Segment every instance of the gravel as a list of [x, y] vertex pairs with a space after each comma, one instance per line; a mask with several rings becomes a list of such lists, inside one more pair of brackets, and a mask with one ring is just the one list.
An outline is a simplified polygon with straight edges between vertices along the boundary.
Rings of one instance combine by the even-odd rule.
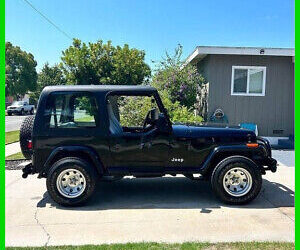
[[5, 170], [20, 170], [24, 167], [19, 167], [19, 163], [20, 164], [28, 160], [23, 159], [25, 160], [6, 160], [5, 163]]

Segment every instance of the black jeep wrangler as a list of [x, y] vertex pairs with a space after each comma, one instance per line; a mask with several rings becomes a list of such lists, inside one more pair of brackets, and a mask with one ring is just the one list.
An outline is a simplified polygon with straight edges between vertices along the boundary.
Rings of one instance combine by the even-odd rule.
[[[125, 176], [144, 177], [161, 177], [168, 174], [174, 176], [180, 174], [195, 180], [194, 175], [200, 175], [204, 179], [210, 180], [213, 191], [222, 201], [232, 204], [244, 204], [254, 199], [259, 193], [262, 183], [262, 176], [267, 170], [276, 171], [277, 162], [271, 156], [271, 149], [267, 140], [257, 137], [253, 131], [238, 128], [178, 125], [172, 125], [167, 112], [156, 89], [149, 86], [59, 86], [47, 87], [42, 91], [35, 116], [28, 117], [21, 126], [20, 139], [22, 152], [30, 161], [23, 166], [23, 177], [37, 173], [40, 178], [45, 176], [48, 191], [53, 200], [62, 205], [73, 206], [81, 204], [87, 200], [93, 193], [98, 180], [116, 180]], [[133, 104], [141, 104], [139, 110], [133, 110]]]

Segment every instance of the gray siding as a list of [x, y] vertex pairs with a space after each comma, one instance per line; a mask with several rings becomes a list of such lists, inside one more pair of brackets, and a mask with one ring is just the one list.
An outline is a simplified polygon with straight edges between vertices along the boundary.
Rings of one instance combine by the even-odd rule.
[[[209, 117], [217, 108], [221, 108], [227, 116], [230, 124], [235, 125], [243, 122], [254, 123], [258, 125], [259, 134], [265, 136], [285, 136], [294, 135], [294, 64], [291, 57], [275, 56], [251, 56], [229, 55], [209, 55], [198, 63], [199, 72], [205, 76], [209, 83], [209, 96], [208, 107]], [[231, 96], [231, 86], [232, 66], [266, 66], [266, 87], [265, 96]], [[283, 130], [283, 134], [274, 134], [273, 130]]]

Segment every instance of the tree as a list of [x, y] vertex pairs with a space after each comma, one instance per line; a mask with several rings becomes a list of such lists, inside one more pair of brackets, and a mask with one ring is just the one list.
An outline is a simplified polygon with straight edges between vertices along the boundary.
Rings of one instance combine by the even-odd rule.
[[62, 70], [60, 66], [58, 65], [50, 66], [47, 62], [43, 67], [41, 71], [38, 75], [37, 83], [37, 87], [35, 91], [30, 95], [30, 101], [32, 104], [36, 104], [40, 95], [40, 94], [44, 87], [48, 86], [59, 85], [64, 85], [66, 84], [66, 80]]
[[36, 88], [37, 75], [36, 68], [37, 63], [34, 59], [33, 55], [22, 50], [17, 46], [13, 46], [10, 42], [6, 42], [5, 51], [5, 75], [6, 73], [5, 86], [6, 96], [12, 96], [18, 98], [24, 95], [29, 91], [34, 91]]
[[144, 62], [145, 52], [135, 49], [130, 49], [128, 45], [113, 47], [110, 41], [104, 44], [102, 40], [100, 40], [95, 43], [90, 43], [86, 44], [78, 39], [74, 39], [73, 44], [63, 52], [62, 58], [62, 65], [68, 84], [80, 84], [78, 85], [89, 84], [101, 85], [104, 84], [120, 84], [124, 85], [129, 84], [134, 85], [141, 84], [150, 77], [151, 73], [150, 67]]
[[205, 81], [205, 80], [198, 72], [196, 67], [189, 64], [185, 66], [181, 59], [182, 55], [182, 46], [180, 45], [175, 49], [175, 53], [172, 57], [166, 52], [166, 56], [157, 66], [156, 72], [154, 76], [151, 84], [155, 87], [160, 91], [166, 90], [169, 98], [173, 103], [177, 101], [188, 108], [193, 108], [196, 102], [197, 93], [200, 87]]

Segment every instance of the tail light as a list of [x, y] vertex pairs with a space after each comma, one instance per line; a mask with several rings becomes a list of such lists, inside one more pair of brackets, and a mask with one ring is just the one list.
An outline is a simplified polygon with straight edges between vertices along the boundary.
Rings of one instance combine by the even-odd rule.
[[32, 142], [31, 140], [30, 140], [28, 140], [27, 147], [28, 149], [32, 149], [32, 145], [33, 147]]

